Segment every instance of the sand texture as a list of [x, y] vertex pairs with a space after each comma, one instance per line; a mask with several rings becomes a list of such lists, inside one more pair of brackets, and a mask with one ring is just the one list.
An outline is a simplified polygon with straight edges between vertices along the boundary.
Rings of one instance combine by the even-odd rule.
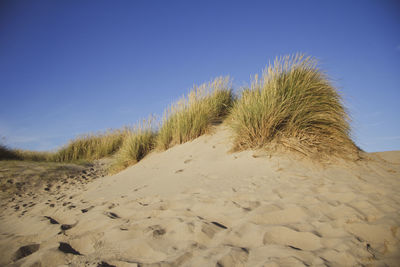
[[50, 190], [41, 189], [39, 193], [15, 196], [13, 200], [3, 198], [0, 216], [0, 266], [6, 266], [233, 266], [400, 266], [400, 151], [364, 154], [362, 159], [355, 162], [336, 161], [329, 164], [321, 164], [282, 153], [271, 156], [262, 151], [247, 151], [231, 154], [230, 132], [223, 126], [218, 126], [212, 134], [203, 136], [191, 142], [176, 146], [164, 152], [153, 152], [140, 162], [116, 175], [101, 177], [86, 183], [79, 182], [54, 184]]

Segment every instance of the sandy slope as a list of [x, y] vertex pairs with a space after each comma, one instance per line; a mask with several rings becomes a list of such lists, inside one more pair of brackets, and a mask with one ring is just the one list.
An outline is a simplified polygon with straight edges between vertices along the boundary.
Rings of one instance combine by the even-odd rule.
[[[230, 148], [228, 131], [221, 125], [214, 134], [201, 137], [191, 142], [177, 146], [163, 153], [153, 153], [138, 164], [114, 176], [100, 178], [88, 184], [69, 188], [62, 187], [58, 192], [48, 193], [32, 200], [27, 196], [22, 201], [35, 201], [36, 205], [32, 207], [22, 215], [11, 208], [13, 202], [0, 214], [0, 265], [21, 266], [197, 266], [362, 266], [400, 266], [400, 152], [390, 152], [366, 154], [364, 159], [354, 163], [338, 162], [324, 166], [285, 155], [267, 156], [260, 152], [227, 153]], [[52, 208], [45, 202], [56, 204]]]

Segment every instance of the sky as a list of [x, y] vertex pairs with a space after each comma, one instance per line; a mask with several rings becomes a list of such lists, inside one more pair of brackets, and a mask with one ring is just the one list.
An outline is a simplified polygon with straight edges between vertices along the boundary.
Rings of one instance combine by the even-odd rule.
[[249, 84], [254, 75], [261, 72], [275, 57], [301, 52], [315, 57], [341, 93], [352, 119], [352, 136], [359, 147], [369, 152], [400, 149], [400, 2], [387, 0], [337, 1], [248, 1], [110, 1], [83, 1], [0, 0], [0, 141], [11, 147], [33, 150], [55, 150], [79, 135], [132, 125], [151, 114], [160, 116], [168, 105], [189, 91], [194, 84], [200, 84], [219, 76], [230, 75], [235, 91]]

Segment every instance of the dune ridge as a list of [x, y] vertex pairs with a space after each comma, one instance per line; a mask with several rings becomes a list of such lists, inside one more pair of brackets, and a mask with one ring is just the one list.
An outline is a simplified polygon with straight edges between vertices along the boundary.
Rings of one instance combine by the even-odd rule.
[[256, 74], [249, 87], [243, 87], [237, 96], [232, 89], [232, 80], [228, 77], [219, 77], [198, 86], [194, 85], [188, 94], [167, 108], [164, 112], [163, 118], [159, 122], [153, 115], [134, 126], [102, 133], [85, 135], [72, 140], [65, 146], [55, 152], [42, 152], [11, 149], [0, 144], [0, 160], [6, 159], [66, 162], [91, 161], [114, 155], [116, 162], [109, 172], [114, 173], [136, 163], [154, 149], [165, 150], [175, 145], [190, 141], [208, 132], [211, 126], [226, 121], [231, 128], [234, 136], [232, 149], [236, 150], [264, 148], [269, 151], [284, 148], [317, 159], [329, 159], [331, 156], [357, 160], [361, 149], [357, 147], [351, 138], [350, 119], [340, 94], [324, 71], [320, 70], [316, 58], [300, 53], [275, 58], [274, 64], [267, 65], [260, 78]]
[[[328, 164], [317, 163], [297, 154], [280, 152], [269, 154], [262, 150], [231, 153], [232, 141], [230, 129], [225, 124], [212, 128], [212, 133], [161, 152], [152, 152], [137, 164], [113, 176], [100, 177], [89, 183], [64, 186], [55, 191], [38, 193], [34, 199], [27, 195], [3, 205], [0, 215], [0, 265], [5, 266], [361, 266], [397, 266], [400, 261], [399, 205], [400, 201], [400, 152], [362, 153], [360, 160], [354, 162], [338, 159]], [[34, 201], [34, 206], [15, 211], [15, 201], [22, 205]]]

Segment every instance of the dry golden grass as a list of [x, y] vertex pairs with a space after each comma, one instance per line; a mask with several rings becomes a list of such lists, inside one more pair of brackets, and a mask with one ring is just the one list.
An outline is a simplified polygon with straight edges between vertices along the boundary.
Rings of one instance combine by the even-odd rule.
[[122, 145], [118, 152], [115, 156], [115, 163], [111, 167], [110, 171], [114, 173], [126, 168], [129, 166], [134, 164], [141, 160], [144, 157], [154, 148], [155, 144], [156, 133], [154, 129], [154, 120], [151, 116], [147, 121], [145, 120], [141, 123], [137, 125], [130, 130], [126, 134]]
[[67, 162], [76, 161], [91, 161], [116, 154], [113, 169], [120, 170], [139, 161], [155, 147], [161, 150], [192, 140], [206, 133], [212, 124], [220, 122], [229, 114], [229, 123], [234, 132], [234, 146], [235, 150], [258, 148], [271, 148], [284, 147], [301, 152], [306, 155], [355, 155], [358, 150], [350, 138], [349, 118], [340, 96], [324, 72], [318, 70], [316, 59], [299, 54], [294, 56], [287, 56], [276, 59], [273, 65], [268, 66], [260, 77], [256, 76], [251, 83], [251, 87], [243, 90], [239, 99], [234, 98], [229, 77], [219, 77], [212, 81], [192, 88], [188, 95], [183, 97], [176, 103], [171, 105], [165, 112], [157, 133], [154, 129], [154, 119], [147, 120], [132, 129], [115, 130], [97, 134], [91, 134], [74, 139], [67, 145], [54, 153], [16, 150], [0, 145], [0, 159]]
[[39, 161], [50, 161], [52, 158], [54, 154], [49, 152], [32, 151], [28, 150], [15, 149], [11, 149], [7, 147], [4, 145], [0, 144], [0, 160], [18, 160]]
[[66, 146], [56, 152], [52, 157], [52, 161], [60, 162], [64, 162], [84, 160], [90, 161], [113, 155], [114, 153], [118, 151], [122, 144], [124, 139], [128, 132], [126, 128], [121, 130], [116, 130], [105, 132], [106, 133], [90, 134], [79, 137], [73, 140]]
[[233, 96], [231, 88], [231, 83], [229, 77], [217, 77], [214, 81], [193, 87], [187, 97], [183, 97], [176, 103], [172, 105], [165, 111], [163, 120], [157, 138], [157, 148], [164, 150], [176, 144], [180, 144], [194, 139], [207, 132], [209, 128], [212, 124], [220, 121], [228, 112], [233, 102]]
[[235, 134], [234, 143], [237, 150], [251, 148], [272, 147], [277, 144], [302, 153], [308, 155], [328, 155], [335, 154], [344, 156], [357, 150], [350, 137], [349, 118], [342, 103], [342, 99], [325, 74], [317, 68], [316, 59], [299, 54], [294, 56], [286, 56], [275, 60], [274, 65], [270, 65], [263, 73], [261, 77], [255, 76], [251, 84], [251, 88], [243, 90], [240, 98], [234, 106], [230, 115], [230, 124]]
[[18, 149], [13, 151], [18, 155], [18, 159], [26, 160], [31, 161], [53, 161], [54, 153], [50, 152], [43, 151], [39, 151], [23, 150]]

